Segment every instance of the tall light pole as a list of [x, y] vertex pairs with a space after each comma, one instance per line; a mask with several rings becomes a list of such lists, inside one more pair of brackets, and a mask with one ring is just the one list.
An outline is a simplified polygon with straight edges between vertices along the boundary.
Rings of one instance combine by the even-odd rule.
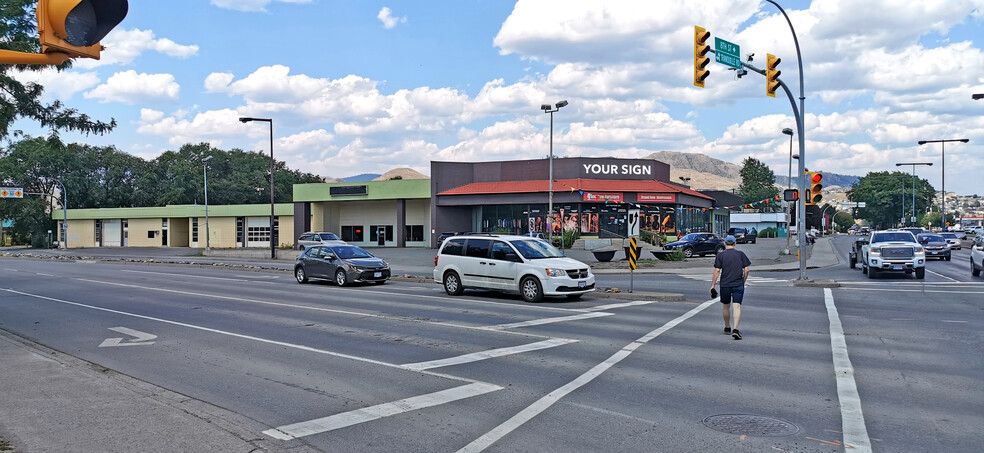
[[911, 165], [912, 167], [912, 218], [914, 218], [916, 213], [915, 202], [915, 166], [921, 165], [928, 166], [932, 166], [934, 163], [922, 162], [907, 162], [905, 163], [896, 163], [896, 166]]
[[273, 130], [272, 119], [266, 118], [240, 117], [239, 120], [244, 123], [254, 121], [265, 122], [269, 122], [270, 138], [270, 208], [271, 206], [269, 225], [270, 223], [270, 235], [271, 259], [276, 259], [276, 247], [274, 231], [274, 221], [275, 213], [274, 208], [275, 204], [274, 199], [274, 160], [273, 137]]
[[[549, 165], [549, 184], [548, 207], [548, 215], [551, 220], [551, 224], [548, 230], [548, 241], [552, 243], [553, 203], [553, 130], [553, 113], [559, 111], [559, 109], [568, 105], [568, 101], [564, 100], [556, 103], [553, 107], [548, 104], [541, 104], [541, 110], [550, 114]], [[563, 225], [561, 221], [561, 242], [563, 246]]]
[[[789, 147], [789, 161], [787, 181], [787, 189], [792, 189], [791, 167], [793, 158], [792, 149], [794, 131], [790, 128], [783, 128], [782, 133], [790, 136]], [[790, 242], [789, 222], [787, 222], [787, 227], [786, 236], [787, 240], [786, 253], [789, 254]], [[791, 220], [791, 214], [792, 206], [787, 201], [787, 215]]]
[[927, 143], [941, 143], [941, 164], [942, 169], [941, 190], [942, 194], [941, 199], [941, 219], [940, 223], [943, 231], [947, 230], [946, 214], [945, 191], [945, 142], [957, 142], [968, 143], [969, 139], [950, 139], [928, 140], [921, 140], [917, 142], [919, 145], [923, 145]]
[[207, 175], [208, 161], [214, 157], [212, 156], [207, 156], [202, 160], [203, 166], [204, 188], [205, 213], [206, 245], [206, 251], [210, 251], [210, 230], [209, 226], [208, 203], [208, 194]]

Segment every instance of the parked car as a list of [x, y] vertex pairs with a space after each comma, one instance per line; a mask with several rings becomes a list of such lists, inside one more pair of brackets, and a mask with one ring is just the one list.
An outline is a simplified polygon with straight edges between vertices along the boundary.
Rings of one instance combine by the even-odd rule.
[[943, 237], [948, 244], [949, 244], [951, 249], [960, 250], [962, 249], [961, 241], [957, 234], [950, 232], [943, 232], [938, 234]]
[[390, 266], [383, 260], [373, 255], [360, 247], [349, 245], [336, 245], [334, 246], [310, 246], [295, 260], [294, 273], [297, 283], [306, 283], [312, 278], [326, 279], [334, 281], [338, 286], [346, 286], [354, 282], [371, 282], [377, 284], [384, 284], [391, 276]]
[[299, 250], [304, 250], [309, 247], [317, 245], [326, 245], [330, 246], [337, 245], [347, 245], [347, 243], [339, 238], [336, 234], [329, 232], [305, 232], [298, 238], [297, 242]]
[[849, 266], [851, 269], [855, 269], [858, 262], [858, 258], [861, 250], [864, 245], [868, 244], [869, 238], [866, 236], [861, 236], [856, 238], [849, 253]]
[[750, 229], [742, 228], [729, 228], [727, 235], [735, 236], [737, 243], [756, 243], [757, 237], [757, 232], [754, 228]]
[[716, 254], [725, 250], [724, 240], [711, 233], [701, 232], [703, 233], [690, 233], [676, 241], [669, 243], [664, 246], [664, 250], [674, 250], [678, 249], [682, 250], [685, 257], [689, 258], [694, 255], [703, 256], [707, 254]]
[[970, 259], [972, 276], [979, 276], [982, 270], [984, 270], [984, 235], [978, 235], [974, 240], [971, 250], [971, 255]]
[[461, 236], [453, 236], [444, 241], [435, 259], [434, 280], [443, 284], [448, 295], [461, 295], [464, 289], [473, 288], [517, 292], [528, 302], [538, 302], [545, 296], [565, 296], [569, 299], [576, 299], [595, 289], [595, 278], [587, 264], [565, 256], [557, 249], [543, 240], [524, 236], [485, 234], [476, 234]]
[[951, 259], [951, 248], [947, 240], [942, 234], [928, 233], [917, 235], [917, 240], [924, 247], [927, 260], [930, 258], [936, 258], [948, 261]]

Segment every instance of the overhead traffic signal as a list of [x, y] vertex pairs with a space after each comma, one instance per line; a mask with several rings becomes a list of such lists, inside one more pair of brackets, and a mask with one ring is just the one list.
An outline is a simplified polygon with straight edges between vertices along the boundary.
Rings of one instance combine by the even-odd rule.
[[710, 71], [705, 69], [710, 60], [706, 55], [710, 50], [708, 40], [710, 36], [709, 32], [699, 26], [695, 26], [694, 51], [694, 85], [698, 87], [704, 87], [704, 81], [709, 75]]
[[781, 73], [777, 68], [781, 61], [781, 59], [771, 54], [767, 54], [766, 74], [767, 80], [767, 96], [775, 97], [777, 89], [780, 87], [780, 83], [778, 79]]
[[36, 12], [42, 53], [63, 53], [73, 57], [83, 57], [99, 59], [102, 48], [99, 42], [103, 38], [124, 19], [128, 11], [128, 0], [39, 0]]
[[819, 205], [823, 199], [822, 192], [823, 185], [822, 184], [822, 174], [819, 172], [807, 172], [808, 182], [807, 197], [804, 203], [809, 206], [814, 205]]

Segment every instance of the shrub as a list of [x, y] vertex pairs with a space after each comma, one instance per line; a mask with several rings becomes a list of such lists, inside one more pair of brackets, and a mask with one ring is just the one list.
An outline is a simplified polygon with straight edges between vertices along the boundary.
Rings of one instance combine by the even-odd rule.
[[758, 237], [769, 238], [774, 238], [778, 237], [778, 231], [777, 229], [773, 227], [769, 227], [760, 231], [758, 234]]
[[685, 257], [682, 249], [675, 249], [670, 253], [666, 254], [664, 260], [667, 261], [684, 261]]

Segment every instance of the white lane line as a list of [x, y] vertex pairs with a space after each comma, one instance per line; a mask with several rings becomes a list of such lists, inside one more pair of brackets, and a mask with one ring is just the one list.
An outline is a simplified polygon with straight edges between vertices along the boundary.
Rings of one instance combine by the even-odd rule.
[[541, 325], [562, 322], [574, 321], [578, 320], [609, 316], [614, 315], [611, 313], [585, 313], [576, 315], [562, 317], [537, 319], [528, 321], [495, 325], [488, 328], [493, 329], [504, 329], [502, 330]]
[[411, 363], [400, 365], [403, 367], [414, 370], [423, 370], [474, 362], [499, 357], [555, 347], [577, 342], [578, 340], [558, 338], [554, 338], [538, 342], [510, 347], [494, 349], [467, 354], [449, 358], [423, 362]]
[[289, 440], [330, 431], [390, 416], [448, 403], [467, 398], [484, 394], [502, 389], [502, 387], [486, 383], [474, 383], [463, 386], [355, 410], [317, 419], [283, 426], [264, 431], [263, 434], [281, 440]]
[[925, 271], [933, 274], [947, 279], [953, 282], [959, 282], [959, 280], [957, 280], [948, 276], [941, 274], [937, 272], [926, 269], [928, 270]]
[[597, 365], [574, 380], [555, 390], [521, 411], [511, 418], [459, 450], [459, 452], [479, 452], [487, 448], [550, 407], [568, 394], [589, 383], [604, 372], [626, 358], [638, 348], [712, 305], [716, 304], [717, 298], [705, 302], [627, 345], [603, 362]]
[[589, 312], [604, 311], [608, 310], [634, 306], [646, 305], [651, 304], [657, 301], [631, 301], [631, 302], [612, 304], [602, 305], [594, 307], [587, 308], [582, 310]]
[[172, 277], [180, 277], [215, 280], [230, 281], [239, 282], [260, 283], [267, 284], [274, 283], [276, 282], [264, 281], [258, 281], [249, 279], [239, 278], [205, 276], [185, 274], [175, 273], [169, 273], [145, 271], [133, 270], [120, 270], [122, 272], [157, 275]]
[[179, 326], [218, 334], [275, 345], [342, 358], [398, 369], [418, 372], [424, 374], [472, 383], [479, 382], [471, 379], [421, 370], [409, 370], [400, 365], [376, 360], [322, 349], [242, 334], [160, 318], [143, 315], [90, 305], [4, 288], [0, 288], [0, 290], [25, 296], [101, 311]]
[[941, 322], [948, 323], [961, 323], [965, 324], [969, 322], [968, 321], [956, 320], [941, 320]]
[[[404, 322], [411, 322], [474, 330], [499, 330], [493, 327], [483, 326], [473, 326], [442, 322], [428, 321], [405, 317], [383, 315], [365, 312], [353, 311], [276, 302], [232, 296], [228, 296], [152, 287], [79, 278], [75, 280], [92, 283], [154, 291], [179, 294], [191, 296], [260, 304], [340, 314], [371, 318], [394, 320]], [[525, 334], [520, 335], [546, 338], [550, 337], [533, 334]], [[505, 332], [511, 334], [514, 332]]]
[[843, 330], [834, 301], [831, 288], [824, 288], [824, 295], [829, 321], [830, 337], [835, 374], [842, 419], [843, 443], [845, 447], [857, 452], [871, 452], [871, 445], [866, 428], [859, 395], [854, 377], [854, 371], [850, 360]]
[[872, 288], [841, 286], [840, 290], [849, 289], [856, 291], [871, 291], [882, 292], [886, 291], [901, 292], [933, 293], [956, 294], [984, 294], [984, 288], [978, 291], [971, 291], [961, 290], [958, 288], [953, 288], [953, 290], [940, 290], [918, 289], [901, 289], [889, 287]]
[[53, 277], [55, 276], [51, 274], [37, 272], [36, 275], [42, 276]]
[[11, 269], [8, 268], [4, 269], [5, 271], [10, 272], [19, 272], [19, 270], [17, 269]]

